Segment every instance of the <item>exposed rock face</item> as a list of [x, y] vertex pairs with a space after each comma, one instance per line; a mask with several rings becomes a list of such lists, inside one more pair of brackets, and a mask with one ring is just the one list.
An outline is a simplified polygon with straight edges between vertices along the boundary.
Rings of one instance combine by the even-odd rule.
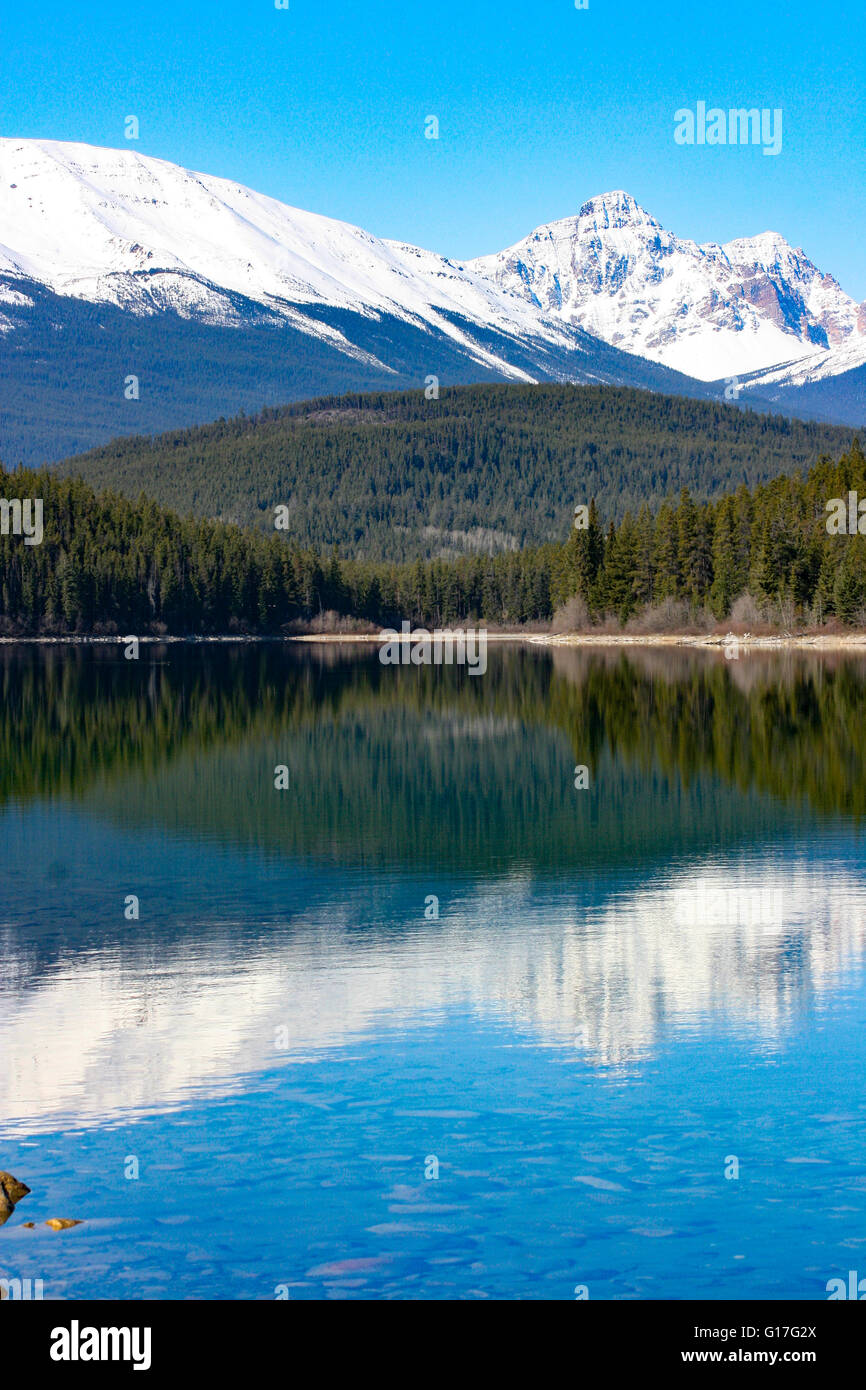
[[82, 1223], [78, 1220], [65, 1218], [51, 1218], [44, 1223], [54, 1231], [60, 1231], [74, 1227]]
[[0, 1170], [0, 1225], [4, 1224], [12, 1214], [16, 1204], [30, 1193], [30, 1189], [8, 1172]]
[[624, 191], [614, 191], [586, 201], [577, 215], [544, 225], [509, 249], [467, 262], [468, 268], [491, 279], [501, 288], [525, 299], [547, 316], [581, 328], [619, 348], [646, 357], [705, 380], [719, 379], [730, 371], [741, 373], [858, 342], [864, 356], [862, 310], [830, 274], [822, 273], [803, 252], [772, 231], [719, 244], [699, 244], [671, 233]]

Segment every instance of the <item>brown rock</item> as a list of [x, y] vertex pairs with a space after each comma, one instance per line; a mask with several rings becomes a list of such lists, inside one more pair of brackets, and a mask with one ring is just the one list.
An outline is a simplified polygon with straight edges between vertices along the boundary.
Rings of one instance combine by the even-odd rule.
[[0, 1186], [13, 1206], [29, 1194], [31, 1189], [7, 1172], [0, 1170]]
[[53, 1230], [58, 1231], [64, 1230], [82, 1224], [80, 1220], [61, 1218], [51, 1218], [44, 1223]]
[[31, 1192], [29, 1188], [7, 1172], [0, 1170], [0, 1227], [4, 1224], [12, 1214], [16, 1203]]

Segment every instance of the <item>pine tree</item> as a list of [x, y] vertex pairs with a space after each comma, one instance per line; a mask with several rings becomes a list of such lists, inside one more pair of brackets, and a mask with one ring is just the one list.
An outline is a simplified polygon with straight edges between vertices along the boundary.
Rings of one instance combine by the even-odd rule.
[[654, 590], [656, 601], [679, 597], [681, 580], [679, 558], [679, 539], [676, 513], [672, 503], [666, 500], [660, 508], [656, 519], [654, 539], [653, 560], [655, 575]]
[[611, 524], [605, 548], [604, 562], [599, 583], [599, 606], [616, 614], [621, 624], [625, 624], [637, 606], [634, 591], [635, 565], [637, 536], [635, 526], [630, 514], [626, 513], [618, 530]]
[[639, 512], [635, 528], [634, 574], [632, 592], [637, 607], [642, 607], [652, 602], [655, 576], [653, 561], [654, 531], [653, 518], [647, 503], [644, 503]]
[[710, 605], [716, 617], [722, 619], [729, 613], [733, 600], [738, 596], [738, 570], [735, 540], [735, 524], [734, 501], [730, 496], [721, 501], [716, 511], [713, 535], [713, 581], [710, 592]]
[[864, 597], [863, 583], [854, 561], [852, 547], [846, 547], [844, 558], [835, 579], [833, 592], [834, 610], [840, 621], [848, 625], [853, 625], [862, 609]]
[[678, 559], [682, 595], [695, 604], [703, 602], [709, 591], [712, 581], [712, 561], [709, 535], [702, 511], [697, 507], [688, 489], [682, 488], [677, 514]]

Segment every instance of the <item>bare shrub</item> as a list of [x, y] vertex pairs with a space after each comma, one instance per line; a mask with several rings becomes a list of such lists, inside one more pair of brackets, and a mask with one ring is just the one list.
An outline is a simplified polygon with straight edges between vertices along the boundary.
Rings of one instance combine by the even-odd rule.
[[366, 620], [340, 614], [334, 610], [325, 610], [308, 619], [295, 619], [283, 625], [283, 631], [289, 634], [302, 635], [367, 635], [379, 632], [379, 628]]
[[768, 602], [765, 606], [763, 612], [765, 621], [773, 628], [778, 629], [785, 633], [792, 633], [795, 629], [803, 626], [803, 618], [798, 612], [793, 600], [788, 597]]
[[623, 630], [623, 626], [619, 619], [614, 613], [607, 611], [602, 616], [596, 626], [596, 631], [602, 634], [607, 635], [619, 633]]
[[692, 614], [686, 602], [667, 597], [661, 604], [648, 606], [628, 621], [627, 631], [637, 634], [651, 634], [677, 631], [694, 625]]
[[575, 595], [555, 611], [551, 622], [550, 633], [556, 635], [587, 631], [592, 625], [590, 615], [586, 604], [582, 597]]
[[755, 626], [763, 621], [763, 614], [754, 598], [749, 592], [745, 591], [736, 598], [731, 605], [730, 616], [731, 623], [736, 625]]

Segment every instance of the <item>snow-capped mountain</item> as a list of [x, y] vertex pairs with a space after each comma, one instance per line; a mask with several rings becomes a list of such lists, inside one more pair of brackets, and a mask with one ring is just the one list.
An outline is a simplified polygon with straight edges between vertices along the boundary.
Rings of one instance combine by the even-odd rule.
[[721, 244], [698, 245], [667, 230], [626, 192], [618, 191], [590, 199], [576, 216], [548, 224], [507, 250], [468, 262], [470, 269], [523, 296], [545, 315], [583, 328], [607, 342], [708, 381], [808, 359], [810, 381], [866, 363], [866, 305], [858, 305], [829, 274], [822, 274], [800, 249], [794, 249], [774, 231]]
[[250, 317], [230, 294], [290, 321], [310, 334], [326, 337], [353, 355], [357, 350], [330, 326], [303, 311], [323, 306], [369, 315], [387, 314], [436, 327], [479, 359], [511, 376], [531, 380], [527, 373], [466, 337], [454, 321], [456, 316], [522, 337], [540, 336], [565, 348], [575, 343], [560, 321], [543, 322], [534, 305], [488, 278], [431, 252], [378, 238], [357, 227], [290, 207], [238, 184], [127, 151], [55, 142], [0, 139], [0, 270], [39, 282], [59, 294], [149, 315], [165, 310], [206, 323], [236, 326]]
[[[431, 375], [445, 382], [497, 380], [608, 383], [719, 399], [721, 378], [737, 376], [756, 405], [784, 398], [784, 409], [797, 414], [800, 390], [809, 390], [809, 414], [860, 424], [865, 418], [866, 311], [776, 234], [703, 247], [670, 234], [625, 192], [591, 198], [576, 216], [541, 228], [512, 249], [465, 263], [290, 206], [231, 181], [198, 173], [135, 152], [50, 141], [3, 138], [0, 142], [0, 447], [3, 458], [60, 457], [118, 434], [202, 422], [222, 414], [334, 392], [419, 386]], [[130, 373], [142, 384], [133, 411], [118, 386]], [[826, 410], [826, 378], [833, 378], [832, 409]]]

